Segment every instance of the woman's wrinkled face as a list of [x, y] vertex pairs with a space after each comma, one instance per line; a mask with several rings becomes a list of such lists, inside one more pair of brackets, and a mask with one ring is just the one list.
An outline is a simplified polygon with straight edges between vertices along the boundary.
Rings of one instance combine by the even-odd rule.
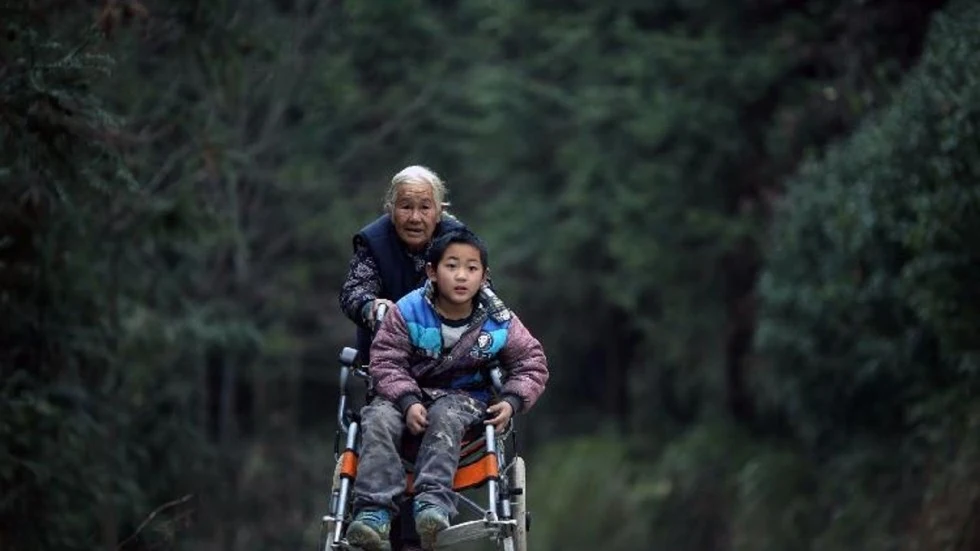
[[392, 209], [392, 219], [398, 236], [407, 247], [413, 251], [421, 250], [430, 240], [441, 215], [441, 210], [435, 199], [432, 187], [428, 184], [416, 183], [407, 183], [399, 186]]

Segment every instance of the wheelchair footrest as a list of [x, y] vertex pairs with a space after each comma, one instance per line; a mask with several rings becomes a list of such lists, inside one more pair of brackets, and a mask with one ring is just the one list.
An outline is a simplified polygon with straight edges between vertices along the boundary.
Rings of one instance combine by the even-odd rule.
[[488, 538], [493, 539], [498, 537], [507, 527], [516, 525], [514, 520], [489, 521], [484, 520], [475, 520], [453, 525], [439, 533], [436, 542], [436, 549], [445, 549], [464, 542]]

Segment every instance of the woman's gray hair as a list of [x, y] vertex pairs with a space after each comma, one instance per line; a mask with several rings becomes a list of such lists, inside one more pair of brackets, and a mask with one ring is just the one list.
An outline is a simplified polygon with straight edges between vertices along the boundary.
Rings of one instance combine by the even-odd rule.
[[392, 212], [399, 187], [405, 184], [426, 184], [432, 188], [434, 199], [441, 210], [451, 206], [446, 200], [447, 191], [444, 181], [433, 171], [425, 166], [413, 165], [405, 168], [398, 172], [392, 179], [384, 198], [383, 208], [388, 214]]

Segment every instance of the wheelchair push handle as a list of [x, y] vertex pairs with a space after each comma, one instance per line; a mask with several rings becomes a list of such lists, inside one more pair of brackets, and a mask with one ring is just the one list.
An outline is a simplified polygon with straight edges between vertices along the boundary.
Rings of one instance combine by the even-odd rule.
[[374, 322], [373, 326], [374, 328], [374, 332], [376, 333], [384, 317], [387, 313], [389, 307], [385, 303], [379, 304], [375, 312]]

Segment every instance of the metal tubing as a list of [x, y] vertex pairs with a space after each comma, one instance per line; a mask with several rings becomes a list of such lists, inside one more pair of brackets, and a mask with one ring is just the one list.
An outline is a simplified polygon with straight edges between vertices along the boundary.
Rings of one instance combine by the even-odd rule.
[[[491, 479], [487, 483], [489, 501], [488, 520], [493, 521], [498, 521], [498, 516], [497, 506], [498, 494], [497, 480]], [[495, 430], [494, 426], [487, 424], [485, 430], [486, 452], [490, 454], [496, 455], [496, 445]], [[499, 474], [499, 463], [498, 465], [498, 476]]]
[[[335, 541], [340, 541], [343, 530], [343, 523], [346, 516], [346, 512], [350, 490], [350, 479], [343, 476], [340, 480], [340, 493], [336, 512], [335, 516], [336, 520], [335, 529]], [[357, 422], [351, 422], [347, 431], [347, 439], [345, 451], [354, 449], [359, 426]]]
[[337, 419], [339, 428], [342, 432], [347, 433], [348, 431], [345, 425], [344, 420], [345, 415], [344, 414], [346, 407], [346, 401], [347, 397], [345, 393], [342, 393], [340, 397], [338, 410], [337, 415]]
[[503, 393], [503, 375], [502, 371], [499, 367], [495, 367], [490, 370], [490, 374], [493, 388], [499, 393]]
[[461, 503], [465, 504], [469, 507], [475, 512], [485, 515], [486, 513], [482, 506], [474, 501], [474, 500], [467, 497], [461, 493], [458, 493], [457, 496]]
[[[501, 506], [500, 515], [505, 519], [511, 519], [512, 516], [509, 490], [510, 490], [512, 486], [508, 483], [501, 488], [509, 493], [500, 500]], [[504, 473], [506, 469], [506, 458], [505, 447], [502, 443], [496, 451], [499, 474], [501, 475], [501, 480], [505, 479]], [[507, 478], [508, 482], [511, 479]]]
[[334, 542], [339, 542], [342, 536], [344, 527], [344, 519], [346, 515], [347, 496], [349, 489], [349, 479], [343, 478], [341, 480], [340, 497], [339, 496], [336, 518], [334, 526]]
[[339, 378], [340, 397], [337, 415], [338, 425], [341, 431], [347, 433], [347, 428], [344, 421], [346, 407], [347, 391], [347, 381], [349, 373], [349, 369], [346, 365], [342, 365]]

